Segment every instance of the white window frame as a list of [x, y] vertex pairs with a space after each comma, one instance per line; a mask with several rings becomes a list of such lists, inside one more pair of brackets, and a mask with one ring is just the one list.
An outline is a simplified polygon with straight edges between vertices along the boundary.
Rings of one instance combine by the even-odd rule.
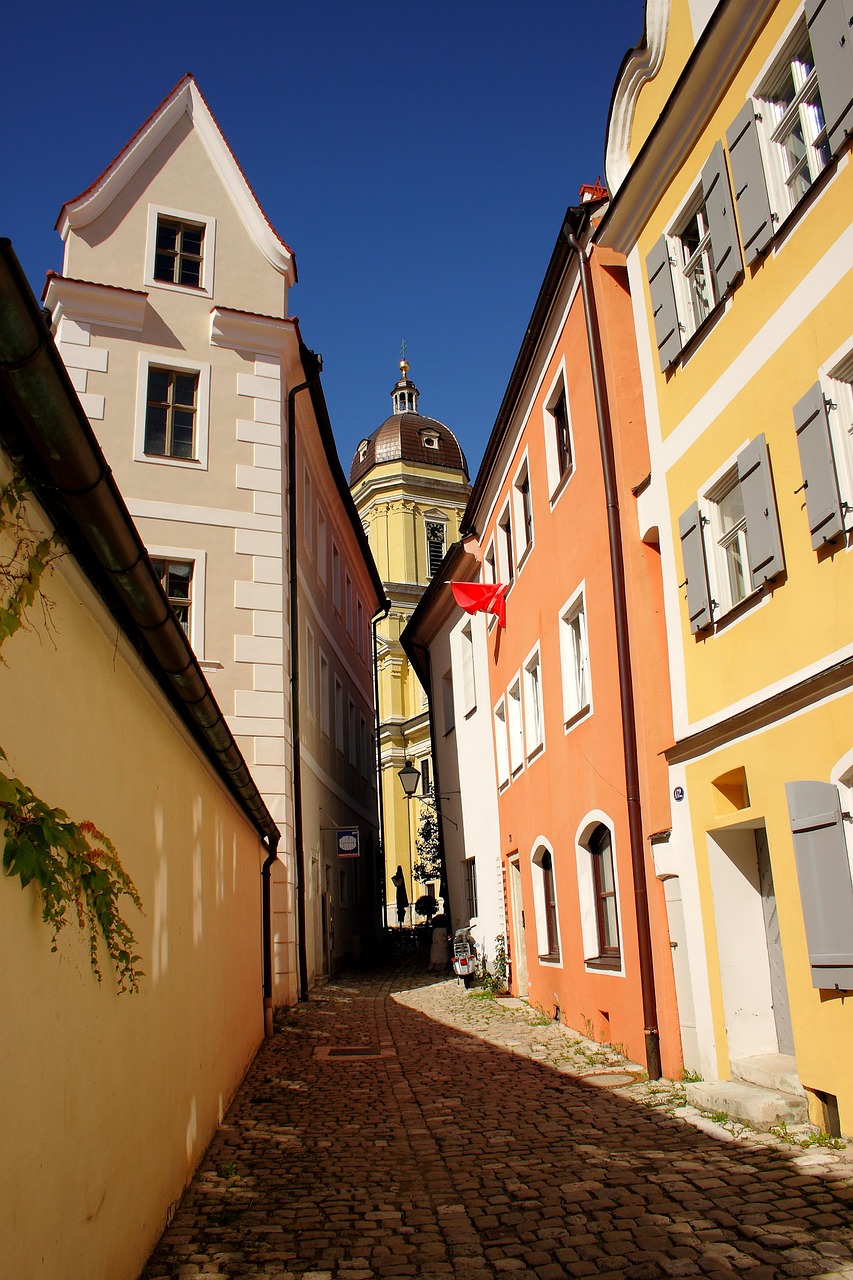
[[[558, 499], [576, 471], [576, 456], [565, 362], [563, 357], [545, 395], [542, 410], [546, 465], [550, 503], [552, 507]], [[567, 432], [570, 454], [569, 465], [565, 472], [561, 472], [557, 436], [557, 424], [554, 410], [562, 395], [566, 405]]]
[[446, 670], [441, 679], [442, 705], [444, 724], [444, 734], [446, 735], [455, 729], [455, 700], [452, 667]]
[[307, 708], [310, 715], [315, 719], [317, 714], [317, 666], [315, 633], [310, 623], [306, 622], [306, 660]]
[[[718, 304], [711, 252], [711, 237], [702, 187], [700, 182], [689, 195], [666, 237], [671, 267], [682, 346], [699, 330], [713, 313]], [[694, 288], [693, 281], [700, 271], [704, 272], [707, 302], [698, 308], [699, 295]], [[684, 238], [688, 229], [695, 221], [697, 225], [700, 243], [692, 251], [686, 246]]]
[[346, 744], [346, 727], [344, 723], [344, 705], [343, 686], [339, 677], [335, 674], [334, 681], [335, 740], [336, 750], [343, 754]]
[[[815, 66], [807, 76], [796, 56], [809, 41], [805, 17], [801, 8], [796, 19], [777, 50], [773, 55], [754, 92], [760, 145], [764, 164], [767, 189], [777, 227], [794, 211], [830, 162], [825, 125], [817, 126], [815, 97], [820, 89]], [[802, 127], [805, 149], [801, 162], [793, 168], [799, 172], [805, 167], [809, 175], [809, 187], [796, 195], [791, 186], [792, 173], [786, 174], [784, 139], [796, 123]], [[780, 85], [790, 72], [795, 93], [792, 102], [785, 107], [779, 100]], [[818, 145], [822, 137], [826, 149], [822, 155]]]
[[559, 611], [558, 622], [560, 641], [564, 730], [568, 732], [592, 714], [593, 704], [585, 589], [583, 581]]
[[[513, 479], [512, 500], [514, 515], [516, 557], [518, 572], [521, 571], [534, 545], [535, 540], [530, 473], [528, 454], [526, 449]], [[525, 481], [527, 486], [527, 514], [529, 514], [529, 537], [528, 532], [525, 506], [524, 491]]]
[[507, 718], [505, 697], [501, 697], [493, 709], [493, 731], [495, 744], [496, 762], [496, 769], [499, 789], [504, 790], [509, 784], [511, 779], [510, 773], [507, 725]]
[[[211, 365], [195, 361], [190, 361], [176, 356], [170, 351], [156, 354], [148, 350], [138, 354], [136, 410], [133, 443], [133, 461], [152, 465], [207, 470], [208, 464]], [[194, 437], [195, 457], [187, 459], [145, 453], [145, 429], [148, 394], [149, 368], [158, 368], [198, 374], [197, 400]]]
[[367, 778], [368, 774], [367, 759], [368, 761], [367, 748], [367, 728], [366, 719], [363, 713], [359, 713], [359, 765], [360, 771], [363, 777]]
[[349, 763], [354, 767], [358, 767], [358, 741], [357, 732], [356, 705], [352, 696], [348, 696], [347, 701], [348, 754]]
[[[721, 502], [732, 492], [740, 487], [736, 457], [716, 473], [713, 481], [706, 486], [699, 502], [700, 513], [704, 518], [702, 533], [704, 542], [715, 621], [741, 605], [755, 593], [749, 562], [749, 554], [745, 518], [728, 530], [724, 529]], [[730, 554], [736, 547], [743, 568], [744, 592], [736, 599], [731, 584], [730, 568], [734, 561]]]
[[310, 473], [307, 466], [304, 470], [303, 495], [303, 519], [304, 537], [309, 553], [313, 554], [314, 548], [314, 515], [313, 486]]
[[506, 700], [509, 754], [511, 774], [513, 779], [519, 776], [525, 765], [524, 721], [522, 703], [522, 688], [521, 677], [518, 673], [508, 687]]
[[[148, 203], [144, 283], [146, 287], [176, 292], [185, 295], [213, 298], [214, 281], [216, 218], [210, 216]], [[159, 217], [204, 226], [201, 282], [198, 287], [154, 279], [157, 224]]]
[[332, 599], [333, 607], [340, 616], [341, 613], [342, 568], [340, 551], [334, 538], [332, 540]]
[[321, 647], [319, 653], [320, 685], [320, 728], [322, 733], [328, 736], [330, 732], [331, 722], [331, 715], [330, 698], [331, 694], [330, 683], [330, 670], [328, 657]]
[[188, 638], [194, 653], [199, 661], [205, 661], [205, 610], [206, 588], [206, 551], [195, 548], [168, 546], [161, 544], [145, 544], [150, 558], [192, 563], [192, 594], [190, 608], [190, 628]]
[[357, 650], [360, 657], [364, 657], [365, 647], [365, 636], [364, 607], [360, 597], [356, 596], [356, 620], [357, 642]]
[[497, 547], [500, 581], [507, 584], [509, 590], [514, 584], [516, 569], [516, 561], [515, 556], [516, 550], [511, 501], [507, 500], [501, 511], [496, 523], [495, 539]]
[[462, 683], [463, 717], [468, 718], [476, 709], [477, 703], [473, 632], [473, 623], [470, 621], [460, 628], [460, 660], [462, 675]]
[[542, 695], [542, 672], [540, 648], [538, 642], [523, 664], [524, 713], [526, 756], [528, 764], [544, 750], [545, 743], [544, 722], [544, 705]]
[[347, 634], [352, 638], [353, 632], [353, 584], [349, 572], [345, 571], [344, 575], [345, 585], [345, 622]]
[[[539, 964], [554, 968], [563, 968], [562, 958], [563, 954], [559, 912], [559, 904], [556, 883], [556, 872], [553, 848], [549, 841], [540, 836], [534, 843], [530, 856], [530, 862], [533, 892], [534, 913], [537, 938], [537, 955]], [[554, 889], [554, 924], [557, 947], [557, 955], [549, 954], [548, 946], [547, 911], [544, 888], [544, 873], [542, 869], [542, 858], [545, 853], [549, 854], [551, 862], [551, 873]]]
[[328, 547], [327, 542], [327, 531], [328, 527], [325, 513], [322, 506], [318, 504], [317, 515], [317, 569], [320, 582], [325, 586], [327, 582], [328, 569], [327, 562]]
[[[481, 581], [485, 583], [494, 584], [498, 583], [498, 571], [495, 540], [492, 536], [487, 546], [484, 556], [481, 571]], [[487, 631], [491, 632], [497, 622], [497, 616], [493, 614], [487, 614]]]
[[[616, 834], [612, 818], [601, 810], [591, 810], [584, 817], [578, 827], [575, 838], [575, 849], [582, 938], [585, 970], [590, 973], [600, 973], [610, 976], [625, 976], [625, 951]], [[589, 847], [589, 839], [599, 825], [605, 827], [610, 834], [619, 939], [620, 965], [599, 963], [599, 939], [596, 894], [592, 862], [593, 855]]]
[[853, 518], [853, 338], [827, 361], [820, 371], [819, 380], [825, 396], [831, 440], [840, 496], [848, 508], [844, 513], [845, 528], [850, 529]]

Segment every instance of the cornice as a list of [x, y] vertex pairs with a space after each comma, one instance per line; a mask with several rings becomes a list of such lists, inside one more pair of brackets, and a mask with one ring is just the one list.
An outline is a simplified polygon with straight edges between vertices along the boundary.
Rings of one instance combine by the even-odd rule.
[[671, 0], [647, 0], [646, 7], [644, 40], [627, 55], [613, 96], [608, 124], [605, 157], [606, 183], [611, 196], [615, 196], [630, 167], [630, 143], [636, 104], [643, 85], [656, 76], [662, 64], [671, 9]]
[[211, 311], [210, 332], [211, 346], [250, 351], [254, 353], [280, 354], [289, 346], [293, 347], [292, 355], [298, 355], [298, 340], [295, 320], [260, 315], [215, 306]]
[[54, 327], [65, 316], [78, 322], [134, 332], [142, 332], [148, 297], [147, 293], [50, 274], [43, 296], [45, 306], [52, 312]]

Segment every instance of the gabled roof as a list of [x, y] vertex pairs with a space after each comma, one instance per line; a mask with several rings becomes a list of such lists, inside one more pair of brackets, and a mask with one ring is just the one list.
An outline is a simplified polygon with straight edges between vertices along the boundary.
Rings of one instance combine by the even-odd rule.
[[96, 180], [79, 195], [63, 205], [55, 226], [64, 241], [70, 231], [87, 225], [104, 211], [178, 122], [183, 114], [189, 115], [197, 134], [249, 233], [268, 262], [292, 284], [297, 280], [294, 253], [273, 228], [192, 75], [188, 73], [178, 83]]

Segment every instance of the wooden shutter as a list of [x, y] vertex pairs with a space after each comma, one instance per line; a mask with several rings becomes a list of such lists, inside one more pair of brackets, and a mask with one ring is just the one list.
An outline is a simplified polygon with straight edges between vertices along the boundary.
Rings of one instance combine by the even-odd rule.
[[709, 626], [712, 621], [712, 613], [703, 535], [698, 503], [693, 503], [679, 519], [679, 533], [681, 542], [683, 564], [687, 590], [687, 601], [691, 632], [695, 633]]
[[853, 132], [853, 0], [806, 0], [805, 9], [810, 41], [815, 63], [830, 148], [834, 156], [839, 154], [849, 133]]
[[662, 370], [666, 370], [678, 356], [682, 346], [672, 274], [672, 265], [665, 237], [661, 237], [647, 257], [646, 266], [649, 282], [656, 340]]
[[786, 784], [786, 790], [805, 927], [814, 988], [853, 990], [853, 887], [838, 791], [835, 785], [814, 781], [794, 781]]
[[702, 171], [701, 181], [710, 234], [716, 297], [718, 301], [722, 299], [742, 272], [743, 264], [737, 232], [727, 168], [722, 143], [717, 141]]
[[760, 148], [754, 105], [749, 99], [726, 133], [732, 177], [734, 195], [743, 248], [744, 261], [748, 266], [767, 246], [775, 233]]
[[806, 505], [813, 549], [818, 549], [844, 531], [843, 515], [826, 405], [821, 385], [817, 381], [795, 406], [793, 410], [805, 492]]
[[765, 435], [760, 434], [738, 455], [737, 465], [746, 522], [748, 551], [753, 584], [756, 588], [784, 571], [784, 557]]

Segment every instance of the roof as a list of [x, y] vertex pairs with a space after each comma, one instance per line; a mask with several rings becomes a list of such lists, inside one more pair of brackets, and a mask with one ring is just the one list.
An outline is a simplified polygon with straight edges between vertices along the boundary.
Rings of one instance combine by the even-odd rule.
[[[405, 412], [388, 417], [357, 449], [350, 468], [350, 485], [354, 485], [375, 466], [390, 462], [401, 461], [459, 471], [468, 479], [467, 463], [463, 452], [454, 434], [447, 426], [436, 420], [413, 412]], [[431, 440], [436, 444], [425, 443]]]
[[192, 75], [187, 73], [148, 118], [99, 176], [79, 195], [64, 203], [55, 226], [64, 240], [70, 230], [87, 225], [107, 207], [175, 125], [183, 114], [188, 115], [247, 229], [268, 261], [293, 284], [297, 279], [294, 253], [273, 227]]

